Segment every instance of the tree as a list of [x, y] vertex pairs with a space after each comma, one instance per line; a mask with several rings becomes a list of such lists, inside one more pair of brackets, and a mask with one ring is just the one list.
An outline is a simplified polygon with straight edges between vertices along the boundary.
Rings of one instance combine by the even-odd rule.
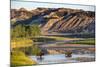
[[20, 24], [21, 25], [18, 25], [15, 27], [11, 29], [11, 36], [12, 38], [23, 37], [25, 36], [25, 27], [24, 26]]
[[31, 35], [33, 37], [41, 35], [41, 32], [39, 27], [38, 26], [38, 25], [32, 25], [31, 27], [30, 25]]
[[37, 26], [39, 25], [24, 25], [20, 24], [15, 27], [11, 29], [11, 37], [27, 37], [25, 38], [29, 37], [33, 37], [41, 35], [41, 32], [39, 27]]

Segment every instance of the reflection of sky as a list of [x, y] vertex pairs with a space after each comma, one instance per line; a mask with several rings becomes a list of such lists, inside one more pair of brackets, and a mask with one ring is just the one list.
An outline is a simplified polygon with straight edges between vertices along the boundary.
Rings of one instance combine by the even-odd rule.
[[93, 6], [87, 5], [89, 6], [85, 5], [79, 5], [65, 4], [61, 4], [47, 3], [42, 3], [38, 2], [40, 3], [36, 2], [27, 2], [23, 1], [25, 2], [19, 1], [11, 1], [11, 8], [13, 8], [18, 9], [23, 7], [24, 8], [29, 9], [33, 9], [39, 7], [52, 8], [67, 8], [78, 9], [82, 9], [88, 11], [95, 11], [95, 6]]

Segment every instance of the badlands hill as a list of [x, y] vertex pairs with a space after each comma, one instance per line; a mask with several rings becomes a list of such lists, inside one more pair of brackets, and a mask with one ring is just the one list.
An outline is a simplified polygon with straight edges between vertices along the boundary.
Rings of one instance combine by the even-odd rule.
[[21, 8], [19, 9], [11, 9], [11, 23], [12, 27], [13, 27], [19, 24], [23, 24], [27, 25], [38, 24], [42, 31], [49, 32], [58, 32], [62, 33], [60, 32], [67, 33], [76, 33], [85, 32], [94, 33], [95, 31], [95, 12], [91, 11], [87, 11], [75, 9], [63, 8], [38, 8], [31, 10], [30, 11], [25, 9], [26, 8]]

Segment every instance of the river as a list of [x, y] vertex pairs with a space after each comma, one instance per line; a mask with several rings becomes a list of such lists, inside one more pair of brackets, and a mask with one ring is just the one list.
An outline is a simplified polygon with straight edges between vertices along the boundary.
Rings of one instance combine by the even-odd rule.
[[[39, 43], [39, 47], [40, 49], [44, 49], [49, 52], [47, 53], [49, 54], [46, 54], [42, 56], [42, 59], [38, 59], [38, 56], [29, 56], [31, 59], [36, 61], [38, 65], [39, 64], [50, 64], [65, 63], [71, 63], [84, 62], [88, 62], [96, 60], [95, 59], [95, 52], [89, 49], [94, 49], [95, 47], [95, 45], [91, 45], [77, 44], [64, 44], [64, 43], [72, 41], [76, 41], [77, 40], [69, 39], [65, 39], [67, 40], [56, 41], [48, 42], [50, 41], [46, 42], [37, 42], [38, 45]], [[70, 50], [74, 53], [72, 53], [72, 57], [66, 57], [64, 53], [62, 53], [68, 51], [66, 50]], [[50, 51], [54, 51], [52, 52], [50, 54]], [[58, 45], [59, 44], [61, 45]]]
[[[74, 63], [83, 61], [83, 62], [88, 61], [86, 62], [93, 61], [94, 61], [94, 57], [95, 58], [93, 54], [89, 55], [89, 54], [80, 55], [82, 54], [78, 55], [80, 54], [73, 54], [72, 57], [65, 57], [65, 54], [56, 54], [52, 55], [45, 55], [44, 54], [43, 59], [39, 60], [38, 58], [37, 60], [37, 56], [31, 56], [29, 57], [33, 59], [31, 60], [35, 60], [38, 64], [51, 64], [64, 63]], [[77, 59], [80, 58], [80, 60]], [[84, 59], [85, 59], [86, 60], [84, 60]]]

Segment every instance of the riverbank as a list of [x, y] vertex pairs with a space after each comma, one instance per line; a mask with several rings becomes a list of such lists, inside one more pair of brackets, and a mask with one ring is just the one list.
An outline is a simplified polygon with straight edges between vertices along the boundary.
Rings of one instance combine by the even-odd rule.
[[12, 51], [11, 54], [11, 67], [24, 66], [33, 65], [37, 64], [37, 62], [33, 60], [24, 54], [23, 52], [19, 51]]
[[[38, 63], [30, 58], [29, 57], [27, 54], [25, 54], [24, 50], [27, 50], [28, 49], [28, 47], [31, 47], [33, 45], [33, 41], [31, 39], [28, 39], [28, 38], [16, 38], [11, 40], [11, 67], [17, 67], [17, 66], [30, 66], [30, 65], [34, 65]], [[26, 49], [27, 48], [27, 49]]]
[[95, 39], [93, 38], [87, 38], [89, 39], [80, 40], [71, 42], [68, 44], [84, 44], [91, 45], [95, 45]]

